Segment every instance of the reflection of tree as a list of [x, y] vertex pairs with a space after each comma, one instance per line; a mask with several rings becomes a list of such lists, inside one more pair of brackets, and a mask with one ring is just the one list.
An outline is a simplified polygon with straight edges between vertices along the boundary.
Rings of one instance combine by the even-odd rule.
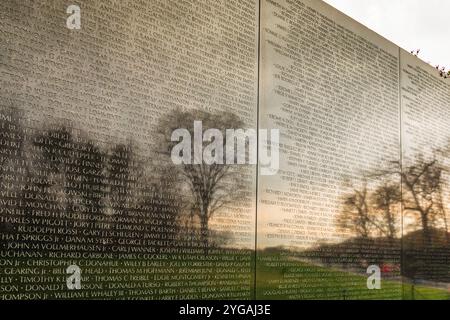
[[48, 188], [63, 188], [65, 199], [66, 212], [75, 212], [82, 206], [84, 211], [95, 215], [99, 215], [104, 212], [104, 199], [106, 192], [106, 170], [105, 155], [99, 147], [95, 145], [93, 141], [81, 138], [75, 139], [71, 131], [64, 127], [59, 128], [46, 131], [34, 137], [34, 142], [35, 150], [41, 150], [40, 164], [41, 168], [40, 175], [44, 174], [43, 178], [48, 180]]
[[121, 213], [124, 215], [128, 215], [128, 211], [130, 199], [129, 193], [132, 188], [132, 183], [137, 180], [137, 176], [141, 170], [132, 164], [134, 163], [132, 147], [121, 144], [114, 147], [111, 154], [107, 159], [108, 184], [109, 190], [109, 201], [113, 214]]
[[399, 229], [398, 226], [398, 206], [401, 200], [401, 194], [398, 184], [392, 183], [384, 183], [377, 188], [372, 195], [372, 201], [374, 205], [374, 209], [379, 211], [382, 217], [381, 219], [380, 228], [383, 234], [385, 234], [389, 239], [393, 239], [397, 237]]
[[[326, 249], [331, 252], [344, 252], [353, 250], [351, 246], [358, 248], [359, 252], [357, 256], [370, 256], [373, 261], [375, 256], [374, 252], [379, 252], [390, 247], [392, 257], [396, 254], [394, 246], [400, 246], [398, 237], [402, 236], [403, 275], [408, 277], [444, 281], [448, 281], [448, 262], [450, 258], [447, 212], [446, 180], [448, 152], [437, 150], [428, 157], [419, 155], [403, 164], [398, 161], [390, 162], [387, 167], [378, 169], [364, 175], [362, 181], [352, 181], [353, 190], [343, 197], [342, 208], [336, 219], [336, 225], [342, 230], [351, 232], [354, 237], [340, 244], [327, 248], [323, 246], [318, 252], [322, 256], [330, 260], [330, 255], [326, 256], [322, 252]], [[410, 230], [401, 235], [400, 230]], [[405, 226], [400, 228], [402, 220]], [[382, 259], [389, 259], [389, 254]]]
[[[97, 144], [84, 133], [64, 126], [51, 126], [46, 130], [39, 128], [23, 130], [18, 120], [20, 115], [17, 110], [1, 110], [0, 126], [1, 180], [9, 175], [6, 169], [16, 166], [21, 176], [10, 184], [16, 191], [22, 207], [9, 209], [23, 209], [30, 225], [38, 225], [48, 223], [39, 218], [41, 214], [51, 220], [68, 220], [67, 229], [73, 228], [76, 219], [86, 219], [91, 222], [88, 228], [98, 230], [102, 237], [95, 242], [109, 246], [117, 245], [119, 240], [116, 236], [107, 236], [109, 231], [125, 229], [118, 224], [135, 224], [139, 221], [148, 225], [146, 239], [169, 246], [176, 241], [187, 241], [184, 245], [205, 246], [222, 245], [229, 241], [231, 234], [210, 229], [210, 220], [214, 214], [246, 196], [242, 183], [245, 179], [240, 166], [216, 164], [185, 165], [176, 168], [167, 157], [164, 162], [155, 161], [155, 154], [151, 155], [150, 160], [136, 154], [132, 144], [115, 144], [111, 146]], [[168, 134], [161, 139], [170, 139], [172, 129], [185, 127], [192, 130], [194, 120], [202, 121], [204, 131], [211, 128], [219, 129], [226, 138], [225, 129], [242, 128], [242, 121], [231, 113], [212, 114], [205, 112], [175, 112], [160, 121]], [[187, 189], [189, 196], [189, 204], [182, 213], [189, 213], [181, 216], [183, 204], [180, 200]], [[190, 214], [190, 233], [179, 226]], [[12, 227], [2, 223], [0, 229], [12, 231]], [[170, 151], [170, 142], [162, 145]], [[223, 145], [226, 150], [227, 142], [225, 137]]]
[[146, 178], [141, 182], [145, 187], [138, 191], [143, 194], [136, 206], [133, 206], [133, 215], [148, 217], [152, 225], [158, 226], [148, 237], [154, 240], [163, 240], [164, 245], [158, 247], [169, 247], [176, 242], [180, 242], [179, 235], [181, 230], [179, 223], [181, 211], [180, 192], [177, 185], [169, 177], [169, 173], [163, 171], [158, 181], [152, 178]]
[[443, 206], [440, 190], [442, 182], [442, 168], [436, 159], [426, 161], [423, 157], [418, 157], [414, 164], [407, 167], [401, 171], [402, 180], [406, 190], [404, 191], [403, 199], [405, 214], [409, 212], [418, 213], [426, 243], [430, 245], [431, 239], [430, 229]]
[[363, 238], [367, 238], [370, 236], [371, 220], [371, 214], [368, 202], [368, 194], [367, 187], [368, 186], [364, 185], [361, 190], [354, 189], [354, 193], [345, 196], [343, 203], [343, 209], [337, 219], [338, 226], [344, 230], [348, 230], [354, 232], [358, 236]]
[[392, 183], [383, 183], [371, 193], [369, 192], [366, 181], [360, 189], [354, 188], [353, 192], [344, 196], [343, 203], [343, 208], [337, 218], [337, 225], [343, 230], [352, 232], [358, 237], [367, 239], [376, 233], [391, 239], [396, 238], [398, 231], [398, 214], [396, 208], [400, 201], [400, 190], [398, 186]]
[[[76, 137], [65, 127], [46, 131], [34, 138], [34, 146], [40, 150], [39, 170], [35, 170], [40, 176], [39, 181], [44, 181], [43, 189], [47, 193], [51, 188], [60, 190], [64, 196], [64, 206], [67, 213], [81, 212], [98, 217], [92, 220], [98, 222], [95, 227], [101, 230], [119, 230], [119, 224], [125, 224], [136, 223], [129, 219], [137, 216], [150, 225], [160, 227], [153, 229], [149, 226], [149, 238], [155, 240], [167, 239], [166, 245], [177, 238], [174, 234], [178, 230], [176, 224], [179, 212], [178, 202], [174, 200], [174, 189], [166, 189], [166, 176], [163, 174], [154, 179], [150, 179], [143, 176], [142, 162], [134, 152], [132, 145], [119, 144], [114, 146], [109, 150], [104, 150], [87, 138]], [[105, 237], [105, 242], [109, 238], [109, 245], [118, 244], [116, 237]]]
[[[217, 129], [222, 133], [223, 139], [222, 144], [225, 151], [227, 144], [234, 144], [236, 140], [231, 141], [227, 141], [226, 134], [226, 129], [243, 128], [243, 123], [238, 117], [231, 113], [225, 112], [214, 114], [198, 110], [190, 111], [175, 110], [160, 121], [159, 132], [161, 139], [161, 153], [164, 157], [163, 161], [174, 168], [179, 175], [179, 179], [182, 184], [185, 184], [189, 191], [189, 203], [190, 221], [198, 217], [200, 224], [200, 232], [201, 240], [206, 251], [210, 243], [209, 239], [210, 235], [209, 224], [210, 220], [215, 213], [226, 206], [238, 200], [242, 197], [242, 183], [243, 179], [240, 171], [237, 166], [226, 164], [226, 155], [224, 151], [223, 156], [223, 164], [214, 164], [208, 165], [203, 162], [200, 164], [184, 164], [173, 166], [170, 156], [172, 149], [178, 142], [171, 141], [172, 132], [177, 129], [185, 129], [189, 131], [192, 138], [194, 138], [194, 121], [202, 121], [203, 133], [209, 129]], [[203, 142], [201, 146], [205, 147], [210, 142]], [[192, 160], [195, 157], [193, 147], [192, 149]]]
[[[158, 247], [157, 241], [163, 240], [166, 247], [177, 241], [178, 225], [180, 206], [177, 196], [178, 190], [167, 171], [151, 169], [159, 172], [157, 176], [145, 176], [143, 168], [145, 163], [142, 156], [138, 155], [131, 144], [117, 144], [110, 147], [101, 146], [82, 133], [64, 126], [52, 126], [47, 130], [36, 128], [24, 129], [19, 122], [20, 114], [18, 110], [0, 109], [0, 182], [2, 182], [2, 216], [13, 216], [21, 211], [26, 218], [21, 225], [36, 226], [45, 225], [53, 221], [58, 225], [64, 220], [67, 234], [77, 234], [78, 241], [102, 244], [106, 246], [118, 245], [121, 236], [118, 230], [133, 229], [133, 225], [147, 225], [141, 236], [152, 241]], [[99, 231], [96, 238], [76, 230], [75, 222], [90, 222], [82, 228]], [[18, 232], [18, 227], [8, 223], [0, 223], [0, 231], [10, 233]], [[17, 201], [8, 201], [8, 192], [17, 197]]]
[[[398, 227], [399, 221], [397, 213], [401, 203], [404, 216], [411, 215], [416, 216], [417, 220], [421, 227], [426, 242], [430, 243], [430, 230], [441, 223], [447, 229], [447, 220], [445, 208], [445, 200], [443, 194], [443, 186], [444, 182], [443, 175], [445, 168], [437, 158], [427, 159], [422, 156], [417, 156], [412, 164], [402, 167], [398, 161], [392, 162], [389, 168], [377, 170], [367, 175], [371, 180], [371, 185], [376, 185], [370, 195], [366, 181], [361, 189], [355, 189], [351, 194], [347, 194], [344, 198], [342, 211], [338, 217], [337, 223], [341, 228], [353, 231], [355, 235], [362, 237], [368, 237], [376, 231], [389, 238], [394, 238], [398, 233]], [[402, 183], [402, 195], [400, 186], [399, 179]]]

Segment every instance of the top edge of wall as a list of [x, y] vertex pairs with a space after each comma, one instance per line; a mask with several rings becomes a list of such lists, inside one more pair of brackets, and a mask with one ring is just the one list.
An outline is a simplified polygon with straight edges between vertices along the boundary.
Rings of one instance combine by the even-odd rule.
[[306, 0], [305, 2], [309, 1], [312, 2], [321, 3], [319, 4], [337, 15], [339, 15], [350, 22], [350, 23], [355, 24], [360, 28], [366, 32], [380, 39], [391, 46], [396, 46], [397, 50], [400, 49], [400, 56], [402, 54], [411, 56], [411, 58], [414, 58], [416, 64], [421, 67], [428, 71], [432, 74], [446, 83], [450, 86], [450, 79], [445, 79], [439, 76], [439, 74], [435, 67], [426, 62], [419, 57], [415, 57], [409, 52], [392, 41], [368, 27], [361, 22], [351, 17], [323, 0]]

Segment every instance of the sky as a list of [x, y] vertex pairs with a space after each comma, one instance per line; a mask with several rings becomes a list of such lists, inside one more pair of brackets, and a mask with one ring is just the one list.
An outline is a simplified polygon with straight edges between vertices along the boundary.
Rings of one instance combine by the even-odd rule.
[[421, 49], [419, 57], [426, 62], [430, 63], [434, 66], [438, 65], [445, 66], [450, 70], [450, 0], [324, 0], [328, 3], [381, 35], [409, 52], [415, 49]]

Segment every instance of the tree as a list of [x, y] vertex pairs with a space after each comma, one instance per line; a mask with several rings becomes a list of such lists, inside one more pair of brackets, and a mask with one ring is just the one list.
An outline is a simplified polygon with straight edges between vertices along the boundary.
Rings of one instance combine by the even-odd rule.
[[172, 246], [176, 243], [184, 247], [188, 245], [183, 242], [186, 239], [180, 238], [181, 234], [179, 219], [181, 214], [182, 205], [179, 199], [180, 192], [170, 179], [170, 175], [163, 172], [158, 182], [151, 178], [141, 179], [140, 183], [142, 186], [138, 192], [143, 195], [139, 199], [138, 203], [133, 208], [134, 214], [138, 216], [142, 216], [154, 226], [158, 226], [153, 231], [149, 225], [151, 232], [146, 236], [153, 240], [163, 240], [165, 245], [154, 245], [158, 248]]
[[394, 183], [385, 182], [380, 186], [376, 189], [372, 195], [372, 202], [374, 206], [375, 210], [381, 211], [381, 225], [383, 229], [382, 233], [392, 240], [396, 238], [398, 233], [398, 227], [397, 229], [398, 220], [397, 218], [399, 209], [395, 207], [400, 204], [401, 200], [401, 195], [400, 186]]
[[344, 195], [343, 208], [338, 218], [338, 225], [341, 229], [345, 230], [349, 230], [353, 232], [358, 236], [366, 239], [369, 238], [371, 232], [370, 219], [370, 212], [368, 202], [368, 192], [367, 187], [365, 184], [361, 190], [356, 190], [356, 188], [352, 194]]
[[431, 244], [431, 230], [440, 215], [442, 215], [443, 205], [442, 191], [443, 179], [443, 173], [446, 169], [437, 159], [438, 154], [442, 153], [438, 150], [434, 150], [433, 157], [426, 158], [422, 155], [419, 155], [407, 165], [403, 165], [398, 161], [391, 162], [390, 168], [383, 170], [379, 170], [371, 176], [378, 177], [400, 177], [403, 185], [403, 192], [401, 198], [404, 215], [411, 214], [415, 215], [422, 229], [424, 242], [427, 246]]
[[385, 183], [377, 187], [373, 193], [369, 192], [366, 181], [360, 189], [354, 188], [353, 192], [344, 196], [342, 210], [338, 216], [337, 221], [338, 226], [343, 230], [349, 231], [355, 234], [359, 237], [366, 239], [370, 238], [373, 234], [377, 233], [392, 240], [397, 237], [397, 215], [394, 206], [400, 202], [400, 190], [399, 186], [393, 183]]
[[430, 229], [436, 217], [439, 213], [442, 207], [440, 193], [442, 181], [442, 169], [437, 160], [433, 159], [428, 161], [419, 156], [414, 164], [404, 169], [401, 174], [406, 193], [403, 197], [404, 208], [405, 212], [418, 213], [425, 241], [428, 246], [431, 242], [431, 236]]
[[[221, 163], [206, 164], [202, 162], [198, 164], [192, 163], [183, 163], [175, 166], [170, 158], [172, 150], [178, 143], [178, 141], [172, 141], [171, 136], [175, 129], [185, 129], [190, 132], [190, 137], [194, 137], [194, 121], [202, 121], [202, 135], [209, 129], [217, 129], [222, 133], [223, 139], [220, 144], [226, 149], [227, 145], [235, 144], [235, 139], [226, 139], [226, 129], [243, 128], [243, 122], [234, 114], [227, 112], [214, 114], [199, 110], [189, 111], [175, 110], [161, 119], [158, 127], [159, 143], [158, 151], [162, 157], [161, 161], [177, 172], [179, 181], [188, 192], [187, 202], [188, 206], [187, 210], [191, 221], [198, 217], [200, 228], [200, 240], [205, 251], [208, 252], [210, 232], [209, 225], [211, 218], [220, 210], [243, 197], [245, 193], [243, 187], [245, 178], [242, 170], [243, 166], [235, 166], [226, 163], [225, 152], [218, 154], [216, 150], [214, 156], [221, 158]], [[211, 141], [202, 141], [202, 148], [207, 147]], [[192, 147], [192, 159], [196, 156]], [[237, 157], [237, 152], [232, 156]]]

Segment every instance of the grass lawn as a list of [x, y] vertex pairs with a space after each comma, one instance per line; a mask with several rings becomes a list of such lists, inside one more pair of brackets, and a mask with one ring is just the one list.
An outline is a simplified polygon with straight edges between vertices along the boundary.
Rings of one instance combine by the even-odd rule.
[[420, 286], [415, 286], [413, 291], [411, 285], [397, 280], [381, 280], [381, 290], [367, 290], [367, 276], [316, 266], [303, 262], [290, 260], [272, 255], [261, 254], [258, 259], [256, 278], [257, 286], [256, 298], [262, 300], [266, 299], [283, 300], [289, 299], [306, 300], [318, 299], [323, 300], [398, 300], [402, 299], [411, 300], [445, 300], [450, 299], [450, 294], [446, 290]]
[[[171, 297], [185, 299], [226, 299], [239, 297], [245, 299], [253, 296], [254, 253], [248, 252], [223, 252], [219, 250], [215, 253], [217, 258], [209, 267], [198, 267], [182, 268], [182, 262], [201, 262], [202, 258], [191, 260], [188, 255], [183, 257], [185, 260], [167, 256], [167, 259], [160, 261], [161, 266], [141, 267], [133, 265], [126, 267], [124, 260], [110, 260], [119, 266], [113, 268], [101, 267], [83, 268], [84, 275], [89, 277], [89, 281], [83, 282], [83, 286], [93, 286], [79, 293], [90, 292], [89, 296], [82, 296], [78, 298], [100, 298], [113, 299], [133, 296], [138, 299], [162, 299]], [[258, 261], [256, 269], [256, 299], [261, 300], [397, 300], [403, 299], [412, 300], [449, 300], [450, 294], [446, 290], [421, 286], [416, 286], [396, 280], [382, 280], [381, 290], [367, 290], [367, 276], [314, 265], [293, 259], [288, 255], [280, 253], [258, 253]], [[24, 284], [19, 282], [20, 274], [9, 275], [5, 270], [30, 272], [36, 269], [40, 276], [46, 274], [42, 280], [38, 275], [32, 283], [57, 285], [55, 289], [37, 288], [32, 290], [37, 293], [38, 297], [27, 297], [32, 299], [76, 298], [69, 296], [58, 297], [56, 293], [67, 293], [65, 282], [67, 276], [63, 267], [53, 268], [47, 267], [28, 270], [28, 266], [34, 260], [20, 260], [21, 267], [0, 268], [0, 278], [3, 282], [0, 286], [0, 298], [7, 288], [16, 286], [18, 290], [10, 290], [11, 295], [26, 292]], [[208, 281], [197, 279], [175, 281], [173, 277], [179, 274], [197, 277], [208, 274]], [[126, 286], [130, 284], [144, 283], [145, 289], [130, 291]], [[120, 270], [135, 278], [125, 278], [123, 273], [115, 273]], [[92, 292], [104, 293], [104, 296], [93, 296]], [[119, 291], [123, 291], [123, 296], [115, 296]], [[107, 278], [115, 274], [117, 278]], [[107, 277], [97, 279], [97, 275]], [[148, 260], [148, 263], [158, 261]], [[10, 283], [4, 284], [10, 278]], [[125, 289], [120, 288], [125, 284]], [[4, 262], [0, 265], [6, 266]]]
[[412, 284], [403, 284], [403, 299], [408, 300], [450, 300], [450, 292], [443, 289], [432, 288], [423, 286], [414, 286], [414, 290]]

